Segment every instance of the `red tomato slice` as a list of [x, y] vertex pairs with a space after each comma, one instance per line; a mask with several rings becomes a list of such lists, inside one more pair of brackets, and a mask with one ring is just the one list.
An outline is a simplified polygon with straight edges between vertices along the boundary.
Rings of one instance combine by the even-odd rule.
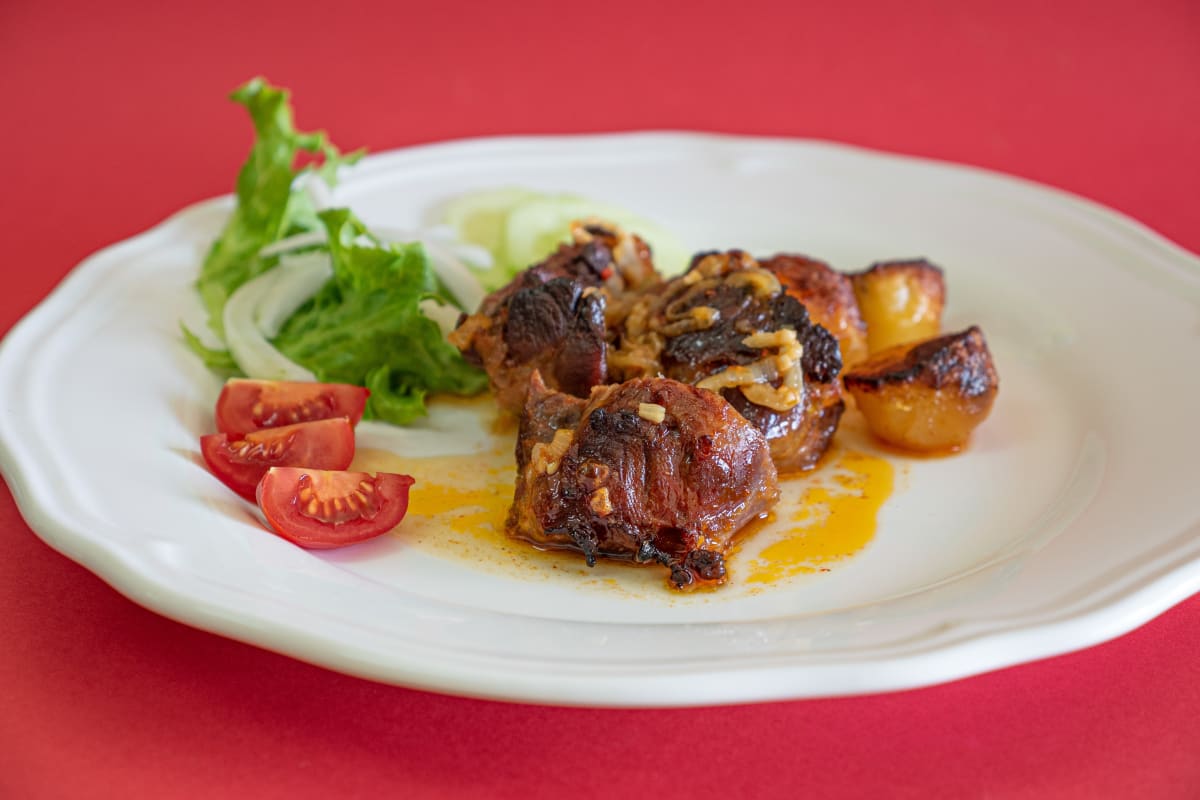
[[202, 436], [200, 440], [202, 455], [214, 475], [240, 495], [254, 502], [258, 484], [269, 468], [276, 466], [297, 466], [341, 470], [349, 466], [355, 454], [354, 428], [346, 417], [330, 419], [278, 427], [235, 436], [223, 433]]
[[381, 472], [373, 475], [369, 473], [276, 467], [269, 469], [257, 488], [258, 503], [272, 529], [280, 536], [302, 547], [317, 549], [339, 547], [376, 537], [395, 528], [405, 516], [408, 505], [409, 487], [415, 482], [411, 476]]
[[349, 418], [351, 425], [356, 425], [362, 416], [369, 393], [367, 388], [346, 384], [270, 381], [243, 379], [232, 379], [227, 381], [218, 399], [216, 407], [216, 424], [220, 432], [230, 434], [242, 434], [261, 429], [343, 416]]

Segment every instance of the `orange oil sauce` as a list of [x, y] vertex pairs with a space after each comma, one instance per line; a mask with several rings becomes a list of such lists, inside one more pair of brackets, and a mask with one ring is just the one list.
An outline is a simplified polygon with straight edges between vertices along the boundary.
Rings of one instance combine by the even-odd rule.
[[416, 480], [410, 492], [408, 512], [398, 532], [422, 545], [438, 549], [438, 543], [460, 548], [473, 542], [503, 547], [510, 542], [504, 534], [504, 523], [513, 494], [515, 467], [511, 438], [495, 436], [486, 449], [472, 454], [423, 457], [405, 457], [381, 450], [359, 450], [352, 468], [367, 471], [391, 471], [410, 475]]
[[431, 555], [464, 563], [483, 571], [529, 579], [547, 579], [569, 575], [572, 581], [635, 595], [662, 591], [666, 579], [652, 570], [631, 569], [626, 563], [602, 560], [595, 568], [588, 568], [579, 554], [568, 551], [541, 551], [524, 542], [509, 538], [504, 531], [515, 483], [515, 426], [495, 423], [483, 436], [485, 447], [477, 452], [463, 455], [407, 457], [381, 450], [360, 449], [351, 468], [358, 470], [399, 472], [414, 477], [408, 513], [393, 535]]
[[[603, 560], [590, 570], [578, 554], [567, 551], [541, 551], [506, 536], [504, 530], [515, 482], [515, 429], [495, 423], [485, 427], [480, 451], [465, 455], [407, 457], [381, 450], [359, 450], [352, 468], [357, 470], [400, 472], [414, 476], [408, 514], [396, 533], [414, 546], [440, 557], [468, 562], [477, 568], [524, 576], [570, 573], [594, 585], [637, 593], [666, 591], [665, 571], [651, 567], [632, 567], [628, 563]], [[895, 488], [895, 469], [889, 460], [857, 447], [835, 445], [815, 471], [780, 478], [782, 498], [770, 515], [745, 527], [729, 559], [730, 582], [718, 595], [741, 583], [752, 592], [795, 577], [829, 570], [832, 565], [862, 550], [875, 535], [879, 511]]]
[[876, 534], [879, 510], [895, 488], [895, 469], [887, 459], [863, 451], [838, 448], [827, 456], [815, 472], [796, 476], [785, 476], [781, 481], [782, 498], [773, 513], [774, 520], [759, 536], [770, 541], [751, 555], [750, 542], [745, 543], [747, 563], [737, 566], [748, 584], [772, 584], [798, 575], [828, 570], [830, 565], [862, 550]]

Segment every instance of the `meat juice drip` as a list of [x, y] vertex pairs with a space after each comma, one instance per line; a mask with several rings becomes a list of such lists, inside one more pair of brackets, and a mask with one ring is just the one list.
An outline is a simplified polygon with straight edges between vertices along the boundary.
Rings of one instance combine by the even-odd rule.
[[802, 574], [828, 570], [829, 565], [861, 551], [875, 535], [879, 510], [895, 489], [895, 469], [885, 458], [859, 451], [838, 449], [828, 455], [816, 472], [781, 480], [783, 498], [775, 510], [775, 521], [769, 535], [773, 540], [741, 565], [735, 564], [735, 572], [744, 572], [743, 579], [748, 584], [771, 584]]
[[[577, 553], [563, 551], [545, 552], [506, 537], [503, 529], [512, 498], [514, 474], [511, 434], [496, 429], [486, 450], [468, 455], [407, 458], [382, 450], [360, 450], [352, 469], [403, 472], [417, 479], [410, 496], [410, 511], [396, 535], [439, 556], [526, 577], [551, 571], [569, 570], [584, 579], [594, 576], [599, 584], [618, 592], [627, 581], [643, 578], [654, 593], [667, 591], [654, 571], [615, 562], [601, 562], [594, 571], [587, 568]], [[767, 519], [753, 521], [742, 531], [730, 561], [730, 583], [715, 590], [715, 596], [733, 595], [742, 584], [753, 592], [797, 576], [819, 572], [863, 549], [875, 535], [879, 510], [895, 488], [894, 468], [887, 459], [861, 451], [835, 448], [815, 471], [782, 478], [783, 498]]]
[[655, 571], [619, 561], [603, 560], [594, 568], [588, 568], [578, 552], [566, 550], [543, 550], [505, 535], [505, 524], [514, 491], [514, 436], [502, 428], [493, 430], [493, 447], [476, 454], [407, 458], [382, 450], [360, 449], [352, 469], [367, 471], [390, 471], [412, 475], [416, 482], [411, 492], [408, 515], [394, 535], [432, 555], [466, 564], [473, 568], [526, 580], [568, 577], [572, 586], [601, 589], [637, 597], [665, 593], [662, 576]]
[[511, 439], [502, 445], [475, 454], [408, 458], [380, 450], [360, 450], [352, 468], [360, 470], [401, 472], [413, 476], [416, 482], [410, 494], [408, 514], [399, 533], [423, 544], [441, 543], [457, 547], [467, 544], [466, 538], [507, 546], [511, 541], [504, 535], [504, 522], [512, 499], [514, 470]]

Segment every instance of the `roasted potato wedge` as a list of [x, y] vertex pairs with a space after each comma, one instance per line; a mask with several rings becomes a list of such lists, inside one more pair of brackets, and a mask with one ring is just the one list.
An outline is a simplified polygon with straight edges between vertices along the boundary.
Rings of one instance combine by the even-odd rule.
[[848, 276], [836, 271], [823, 262], [800, 255], [790, 254], [779, 254], [760, 262], [760, 266], [774, 273], [788, 294], [805, 306], [812, 321], [825, 328], [837, 338], [844, 367], [850, 367], [865, 359], [868, 354], [867, 328], [862, 318], [851, 280]]
[[872, 357], [843, 376], [844, 385], [855, 400], [873, 434], [891, 445], [918, 452], [952, 452], [961, 448], [974, 430], [989, 414], [998, 391], [998, 377], [982, 331], [974, 325], [964, 331], [891, 348]]
[[929, 338], [938, 334], [945, 300], [945, 288], [942, 270], [925, 259], [876, 263], [863, 272], [851, 274], [850, 278], [862, 318], [866, 323], [868, 348], [871, 355], [897, 345]]

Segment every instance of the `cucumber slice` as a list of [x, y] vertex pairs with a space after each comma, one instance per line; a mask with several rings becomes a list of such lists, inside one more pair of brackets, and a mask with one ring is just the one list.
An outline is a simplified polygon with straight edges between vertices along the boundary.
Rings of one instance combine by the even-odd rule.
[[444, 221], [455, 233], [460, 241], [486, 249], [492, 255], [493, 267], [476, 271], [480, 282], [489, 290], [498, 288], [507, 282], [519, 271], [545, 258], [561, 243], [570, 242], [570, 223], [578, 219], [594, 217], [609, 221], [639, 235], [648, 242], [654, 254], [655, 265], [663, 274], [670, 275], [683, 271], [690, 261], [690, 253], [677, 238], [663, 228], [620, 207], [569, 194], [546, 194], [518, 188], [501, 188], [471, 193], [458, 198], [445, 207]]
[[575, 220], [594, 216], [623, 225], [622, 217], [629, 217], [626, 211], [600, 203], [592, 203], [581, 197], [566, 195], [549, 195], [531, 199], [514, 206], [507, 217], [505, 261], [520, 270], [542, 260], [561, 244], [571, 242], [569, 224]]
[[611, 222], [645, 239], [652, 249], [656, 267], [665, 274], [673, 274], [686, 268], [690, 256], [681, 243], [663, 228], [620, 207], [569, 195], [540, 197], [520, 203], [508, 215], [506, 229], [506, 250], [505, 259], [513, 268], [522, 269], [544, 259], [562, 243], [571, 242], [570, 225], [573, 221], [592, 217]]
[[500, 188], [470, 193], [455, 199], [445, 207], [444, 222], [452, 228], [461, 240], [483, 247], [495, 256], [504, 253], [507, 218], [510, 210], [522, 202], [538, 198], [539, 194], [530, 190], [515, 188]]

